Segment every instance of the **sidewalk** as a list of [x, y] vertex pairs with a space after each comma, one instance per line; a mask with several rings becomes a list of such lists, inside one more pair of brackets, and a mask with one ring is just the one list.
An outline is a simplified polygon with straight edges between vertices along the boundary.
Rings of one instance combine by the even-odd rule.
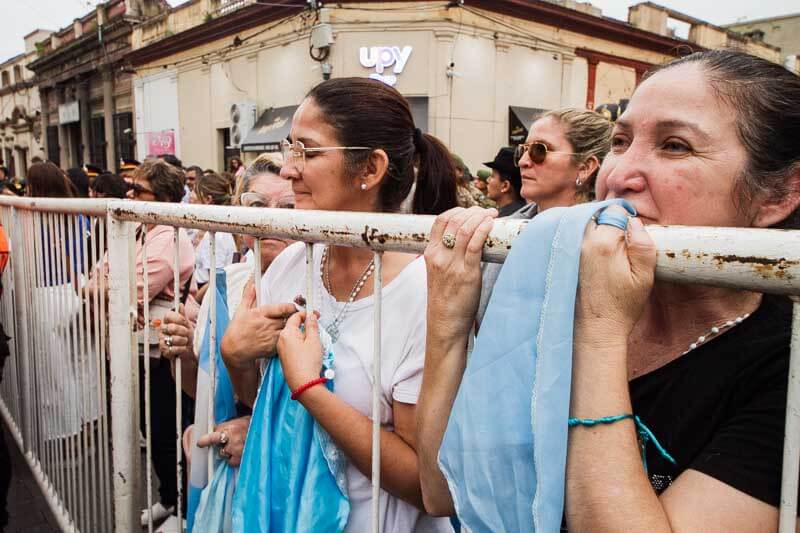
[[7, 506], [10, 519], [8, 526], [3, 530], [7, 533], [39, 533], [59, 531], [57, 523], [48, 506], [24, 458], [21, 454], [13, 438], [6, 428], [4, 423], [0, 422], [9, 451], [12, 468], [12, 477]]

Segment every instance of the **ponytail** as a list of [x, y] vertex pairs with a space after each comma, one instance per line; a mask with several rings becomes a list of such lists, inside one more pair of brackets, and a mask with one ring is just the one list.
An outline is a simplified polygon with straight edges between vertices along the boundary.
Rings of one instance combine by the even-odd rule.
[[439, 214], [457, 205], [455, 168], [449, 152], [442, 142], [432, 135], [423, 134], [417, 128], [414, 138], [419, 161], [416, 184], [412, 207], [412, 213], [417, 214]]

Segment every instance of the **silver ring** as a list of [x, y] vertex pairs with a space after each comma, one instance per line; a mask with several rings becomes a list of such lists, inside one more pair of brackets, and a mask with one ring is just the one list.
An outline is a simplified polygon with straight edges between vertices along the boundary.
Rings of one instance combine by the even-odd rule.
[[227, 459], [231, 457], [231, 454], [223, 447], [219, 449], [219, 454], [222, 458]]
[[220, 431], [220, 437], [219, 441], [220, 445], [224, 447], [228, 444], [229, 440], [228, 436], [225, 431]]
[[445, 247], [449, 249], [451, 249], [455, 247], [456, 243], [456, 238], [454, 234], [450, 233], [445, 233], [442, 237], [442, 242]]
[[171, 335], [167, 335], [166, 337], [165, 335], [165, 344], [166, 346], [171, 348], [173, 345], [173, 340]]

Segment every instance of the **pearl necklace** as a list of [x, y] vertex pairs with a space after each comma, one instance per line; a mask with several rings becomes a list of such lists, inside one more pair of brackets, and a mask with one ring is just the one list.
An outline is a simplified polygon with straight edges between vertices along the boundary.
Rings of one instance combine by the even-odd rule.
[[[366, 268], [353, 287], [346, 302], [333, 321], [326, 329], [330, 335], [332, 340], [332, 344], [336, 342], [340, 334], [339, 326], [345, 316], [349, 306], [356, 298], [363, 288], [366, 282], [372, 274], [375, 268], [374, 257], [369, 263]], [[330, 256], [328, 251], [329, 247], [327, 245], [323, 250], [321, 263], [321, 267], [323, 275], [323, 284], [331, 296], [333, 296], [333, 288], [330, 279]]]
[[685, 355], [699, 347], [720, 333], [741, 323], [750, 316], [750, 313], [746, 313], [734, 319], [735, 320], [730, 320], [719, 326], [714, 326], [706, 333], [698, 337], [696, 341], [690, 344], [688, 350], [684, 351], [681, 355]]

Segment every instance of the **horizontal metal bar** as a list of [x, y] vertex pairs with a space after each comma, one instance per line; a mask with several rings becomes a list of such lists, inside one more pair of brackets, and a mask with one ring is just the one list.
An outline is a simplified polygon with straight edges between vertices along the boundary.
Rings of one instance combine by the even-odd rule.
[[12, 206], [22, 210], [70, 214], [81, 214], [99, 216], [105, 216], [107, 211], [107, 206], [110, 200], [102, 199], [79, 199], [45, 198], [15, 197], [4, 195], [0, 197], [0, 206]]
[[[109, 206], [113, 216], [121, 219], [236, 233], [246, 233], [262, 237], [268, 236], [357, 247], [368, 247], [378, 251], [396, 251], [423, 253], [435, 217], [394, 214], [229, 207], [116, 201]], [[800, 231], [765, 229], [675, 226], [651, 226], [646, 226], [658, 249], [656, 276], [661, 280], [683, 283], [698, 283], [784, 294], [800, 294]], [[515, 239], [529, 221], [514, 219], [501, 219], [496, 221], [484, 250], [483, 259], [489, 262], [503, 262]]]

